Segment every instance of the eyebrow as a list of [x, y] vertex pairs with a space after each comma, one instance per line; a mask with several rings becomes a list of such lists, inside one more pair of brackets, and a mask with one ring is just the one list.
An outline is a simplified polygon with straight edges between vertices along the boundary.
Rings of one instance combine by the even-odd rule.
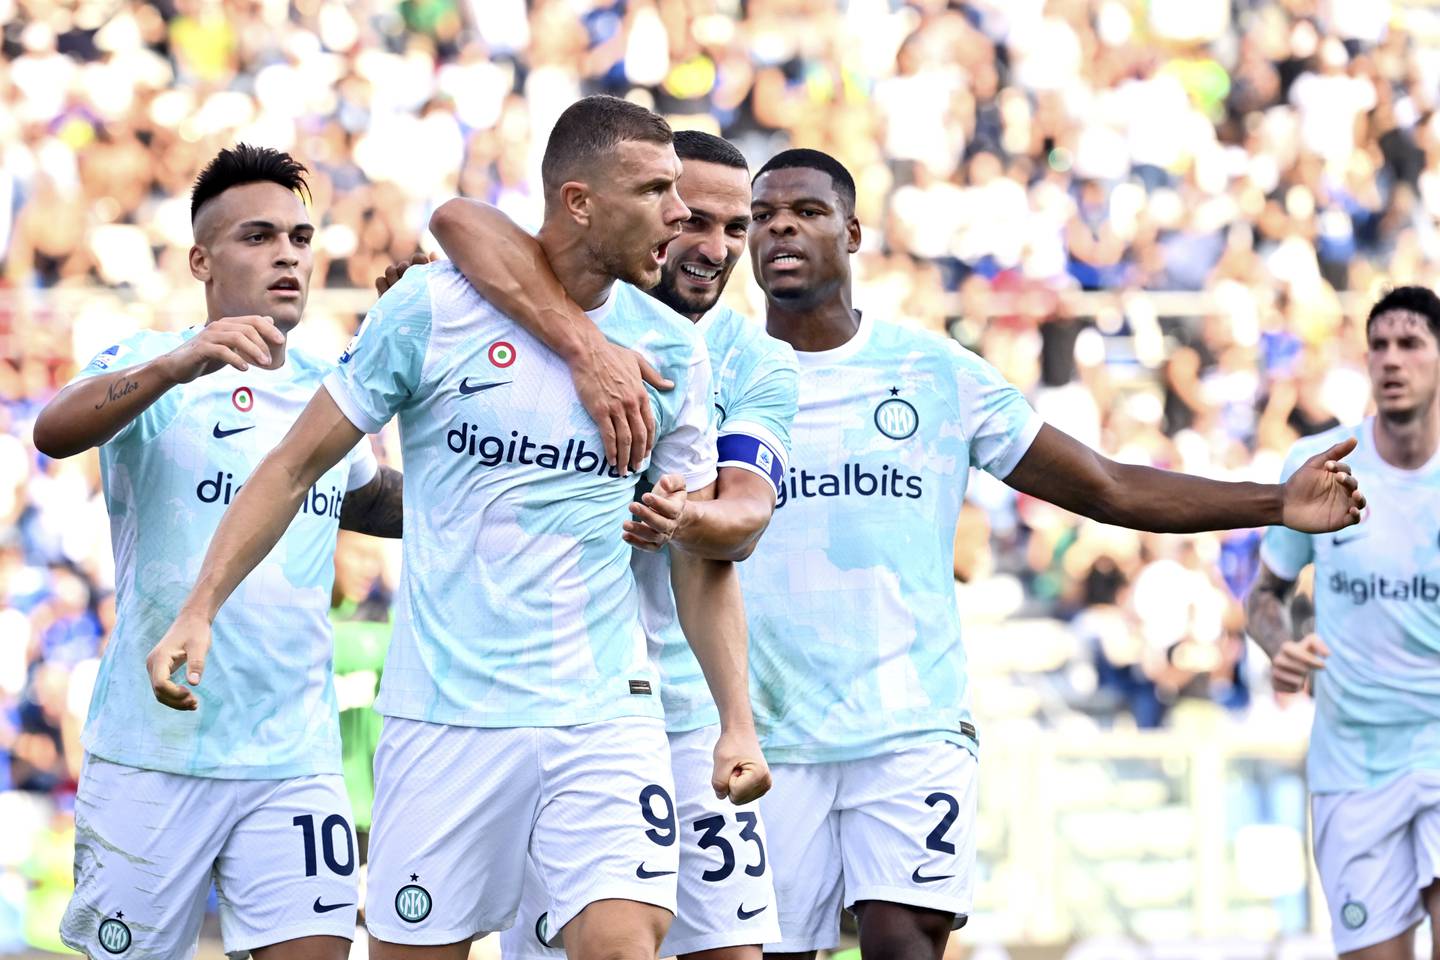
[[[269, 221], [261, 220], [250, 220], [239, 223], [236, 229], [252, 229], [257, 228], [271, 230], [276, 230], [277, 228], [275, 224]], [[291, 230], [307, 230], [312, 231], [315, 229], [312, 223], [306, 222], [302, 222], [294, 225]]]
[[768, 201], [756, 199], [752, 201], [752, 206], [797, 206], [805, 204], [812, 204], [824, 207], [828, 209], [833, 209], [833, 204], [818, 197], [803, 196], [789, 201]]

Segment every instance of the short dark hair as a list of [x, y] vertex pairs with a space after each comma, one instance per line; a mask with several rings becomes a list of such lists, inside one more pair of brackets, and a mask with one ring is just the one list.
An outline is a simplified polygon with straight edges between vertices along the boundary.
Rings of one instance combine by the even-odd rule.
[[797, 168], [813, 169], [827, 174], [830, 178], [834, 189], [848, 213], [854, 213], [857, 194], [855, 180], [842, 163], [830, 155], [818, 150], [803, 148], [783, 150], [764, 164], [752, 180], [752, 184], [765, 174], [774, 170]]
[[678, 158], [682, 161], [708, 162], [748, 171], [748, 164], [742, 152], [727, 140], [707, 132], [694, 130], [681, 130], [674, 133], [674, 147]]
[[200, 209], [208, 202], [232, 187], [257, 182], [272, 182], [309, 200], [310, 192], [306, 178], [307, 168], [288, 153], [270, 148], [241, 143], [232, 148], [222, 149], [199, 174], [192, 189], [191, 206], [191, 219], [193, 224]]
[[1413, 285], [1391, 288], [1372, 306], [1366, 321], [1367, 336], [1376, 318], [1388, 312], [1400, 310], [1414, 312], [1425, 317], [1431, 334], [1440, 342], [1440, 299], [1429, 287]]
[[623, 142], [636, 141], [671, 144], [675, 138], [669, 124], [660, 116], [634, 103], [608, 95], [593, 95], [572, 103], [560, 116], [550, 134], [542, 160], [541, 171], [544, 189], [548, 194], [573, 178], [578, 167], [587, 169]]

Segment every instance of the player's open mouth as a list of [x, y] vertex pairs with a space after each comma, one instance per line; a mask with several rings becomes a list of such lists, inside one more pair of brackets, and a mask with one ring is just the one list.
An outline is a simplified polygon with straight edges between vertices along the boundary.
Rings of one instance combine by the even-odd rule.
[[686, 277], [696, 284], [707, 285], [716, 281], [722, 271], [718, 268], [709, 268], [691, 263], [681, 264], [680, 270]]
[[657, 265], [663, 265], [666, 259], [669, 243], [672, 241], [668, 240], [652, 248], [652, 256]]
[[772, 250], [766, 262], [768, 266], [782, 268], [797, 266], [805, 260], [804, 256], [795, 247], [781, 246]]
[[278, 280], [271, 284], [268, 289], [270, 292], [280, 294], [287, 297], [298, 297], [300, 293], [300, 285], [297, 279], [292, 277], [286, 277]]

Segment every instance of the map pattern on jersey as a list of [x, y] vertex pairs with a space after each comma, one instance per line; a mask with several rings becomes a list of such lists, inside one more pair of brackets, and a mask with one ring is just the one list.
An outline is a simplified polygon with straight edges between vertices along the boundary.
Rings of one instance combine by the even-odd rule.
[[760, 549], [740, 567], [751, 640], [752, 703], [765, 752], [771, 763], [821, 763], [875, 756], [916, 742], [943, 739], [977, 750], [953, 578], [953, 536], [972, 465], [1004, 478], [1022, 457], [1042, 425], [1025, 398], [990, 365], [952, 341], [864, 316], [855, 337], [839, 348], [821, 353], [796, 353], [800, 364], [799, 406], [792, 430], [792, 453], [776, 512]]
[[[329, 620], [334, 551], [343, 494], [371, 481], [377, 468], [368, 437], [315, 484], [277, 545], [237, 589], [216, 616], [203, 681], [194, 689], [199, 710], [181, 713], [156, 701], [145, 666], [146, 657], [174, 620], [195, 579], [226, 508], [263, 457], [285, 436], [331, 366], [290, 348], [280, 370], [225, 368], [169, 390], [99, 450], [116, 564], [117, 618], [112, 638], [103, 655], [83, 737], [86, 750], [111, 762], [184, 775], [237, 779], [278, 779], [340, 771], [340, 744], [332, 676], [332, 650]], [[98, 354], [76, 379], [102, 375], [158, 357], [182, 344], [201, 328], [179, 333], [142, 332]]]
[[[696, 326], [704, 338], [711, 362], [721, 467], [747, 469], [772, 480], [783, 477], [797, 401], [798, 366], [790, 346], [767, 335], [761, 325], [722, 305], [707, 313]], [[641, 615], [651, 654], [659, 670], [667, 732], [685, 732], [720, 722], [718, 713], [698, 662], [680, 627], [670, 583], [669, 548], [658, 552], [634, 551], [631, 564], [641, 591]]]
[[[398, 416], [406, 475], [403, 567], [395, 601], [395, 627], [376, 706], [383, 715], [451, 725], [502, 727], [574, 725], [625, 716], [661, 716], [661, 707], [639, 620], [637, 593], [622, 532], [636, 483], [606, 465], [600, 435], [580, 404], [566, 366], [542, 344], [481, 297], [449, 262], [412, 269], [378, 301], [326, 386], [352, 423], [371, 433]], [[616, 283], [605, 305], [590, 314], [607, 338], [645, 354], [676, 386], [666, 393], [650, 391], [659, 433], [646, 475], [679, 474], [692, 490], [707, 486], [716, 475], [708, 358], [693, 324], [626, 283]]]
[[1422, 468], [1409, 472], [1386, 463], [1375, 449], [1373, 418], [1357, 426], [1343, 427], [1299, 441], [1288, 455], [1283, 474], [1286, 479], [1308, 458], [1349, 437], [1357, 438], [1356, 449], [1347, 459], [1369, 502], [1361, 524], [1330, 534], [1309, 535], [1283, 527], [1269, 527], [1262, 542], [1261, 559], [1278, 576], [1294, 580], [1307, 565], [1314, 562], [1315, 629], [1332, 653], [1313, 678], [1316, 707], [1307, 762], [1307, 776], [1311, 792], [1324, 793], [1371, 789], [1414, 769], [1440, 769], [1440, 454]]

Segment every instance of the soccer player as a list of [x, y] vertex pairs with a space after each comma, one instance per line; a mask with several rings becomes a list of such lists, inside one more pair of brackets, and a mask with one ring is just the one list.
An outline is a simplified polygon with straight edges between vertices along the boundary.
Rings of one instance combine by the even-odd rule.
[[[514, 921], [528, 851], [546, 880], [552, 923], [576, 960], [653, 958], [675, 908], [676, 827], [665, 735], [621, 527], [634, 482], [603, 461], [601, 444], [559, 357], [476, 293], [452, 264], [414, 267], [376, 303], [354, 342], [283, 443], [262, 463], [224, 518], [191, 596], [149, 661], [157, 696], [172, 704], [189, 693], [167, 678], [174, 665], [204, 657], [212, 616], [293, 516], [305, 487], [363, 435], [398, 415], [407, 472], [407, 526], [395, 626], [377, 707], [386, 718], [378, 750], [366, 913], [373, 958], [463, 958], [474, 935], [506, 928]], [[708, 362], [702, 342], [689, 323], [631, 285], [653, 286], [688, 211], [674, 190], [679, 169], [668, 124], [649, 111], [613, 97], [589, 97], [566, 109], [550, 135], [542, 165], [547, 211], [539, 242], [569, 296], [617, 343], [642, 348], [676, 389], [652, 396], [659, 432], [649, 467], [654, 505], [710, 488], [716, 476]], [[765, 786], [746, 693], [743, 615], [721, 601], [738, 592], [732, 568], [677, 555], [672, 568], [680, 614], [741, 761], [728, 787], [746, 800]]]
[[775, 785], [764, 801], [783, 937], [766, 951], [805, 957], [837, 945], [839, 908], [856, 914], [863, 956], [935, 960], [970, 908], [973, 879], [978, 738], [970, 712], [966, 666], [953, 590], [952, 541], [970, 467], [986, 470], [1018, 490], [1101, 521], [1165, 533], [1284, 523], [1310, 532], [1338, 530], [1358, 522], [1363, 500], [1340, 458], [1354, 445], [1340, 442], [1306, 461], [1285, 485], [1224, 483], [1111, 461], [1040, 421], [1022, 395], [989, 364], [948, 339], [896, 325], [852, 307], [850, 256], [861, 246], [853, 179], [838, 161], [816, 150], [783, 151], [762, 167], [754, 183], [749, 247], [755, 275], [767, 298], [767, 329], [796, 348], [801, 374], [791, 458], [764, 546], [740, 567], [752, 642], [752, 700]]
[[287, 335], [302, 318], [313, 261], [303, 166], [282, 152], [243, 145], [219, 153], [196, 180], [192, 197], [191, 273], [205, 285], [207, 320], [181, 333], [140, 332], [102, 351], [41, 413], [33, 430], [37, 449], [52, 457], [69, 456], [98, 445], [116, 558], [118, 612], [113, 638], [104, 653], [84, 733], [86, 754], [76, 802], [75, 891], [61, 927], [64, 943], [93, 957], [173, 958], [194, 956], [212, 877], [218, 888], [225, 950], [273, 960], [345, 957], [354, 932], [357, 896], [354, 840], [340, 765], [340, 743], [331, 673], [331, 634], [327, 619], [337, 527], [397, 538], [401, 531], [401, 476], [378, 466], [367, 441], [350, 444], [300, 491], [300, 515], [213, 623], [218, 641], [204, 688], [192, 695], [199, 712], [175, 712], [155, 703], [140, 663], [174, 617], [222, 515], [262, 457], [286, 434], [330, 366], [287, 346]]
[[[1273, 527], [1261, 542], [1261, 572], [1247, 601], [1248, 631], [1272, 659], [1272, 683], [1280, 692], [1299, 692], [1313, 678], [1316, 710], [1306, 766], [1313, 813], [1314, 855], [1330, 910], [1335, 947], [1343, 959], [1390, 960], [1415, 956], [1414, 929], [1427, 914], [1432, 919], [1433, 955], [1440, 956], [1440, 636], [1440, 457], [1440, 299], [1428, 288], [1409, 286], [1388, 291], [1371, 309], [1367, 321], [1369, 371], [1376, 412], [1362, 422], [1299, 440], [1284, 465], [1289, 476], [1314, 452], [1344, 441], [1358, 444], [1351, 464], [1364, 475], [1371, 506], [1363, 526], [1326, 536]], [[1301, 570], [1314, 563], [1313, 603], [1292, 620], [1290, 607]]]
[[[750, 217], [750, 182], [745, 156], [723, 139], [696, 130], [676, 133], [675, 150], [683, 166], [677, 188], [691, 215], [670, 247], [659, 283], [649, 293], [695, 323], [706, 343], [713, 372], [719, 466], [715, 499], [688, 504], [677, 530], [668, 518], [639, 505], [626, 533], [643, 546], [672, 533], [674, 546], [720, 560], [742, 560], [750, 554], [770, 520], [785, 465], [798, 373], [792, 349], [734, 311], [716, 304], [734, 267], [744, 252]], [[697, 662], [681, 630], [670, 586], [670, 551], [635, 553], [631, 560], [640, 588], [642, 620], [659, 673], [680, 827], [679, 911], [661, 948], [661, 956], [703, 955], [709, 960], [759, 960], [760, 944], [779, 937], [762, 825], [757, 804], [732, 805], [723, 783], [732, 763], [720, 741], [719, 718]], [[548, 319], [572, 315], [585, 324], [579, 307], [567, 301], [536, 242], [491, 206], [454, 199], [437, 210], [430, 226], [446, 252], [482, 293], [541, 336]], [[501, 948], [506, 960], [554, 958], [560, 950], [549, 946], [548, 895], [537, 875], [529, 873], [519, 921], [502, 935]], [[511, 278], [533, 276], [537, 279], [517, 284]]]

